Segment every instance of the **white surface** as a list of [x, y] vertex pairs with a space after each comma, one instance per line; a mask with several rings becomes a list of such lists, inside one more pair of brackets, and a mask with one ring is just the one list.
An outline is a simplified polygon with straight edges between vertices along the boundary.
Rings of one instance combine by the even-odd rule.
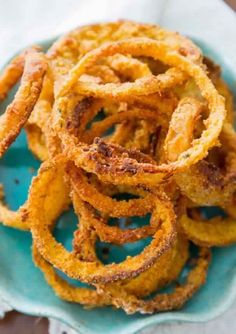
[[[16, 0], [0, 0], [0, 67], [16, 52], [26, 45], [54, 36], [67, 31], [78, 25], [90, 22], [127, 18], [145, 22], [156, 23], [196, 38], [201, 37], [214, 48], [219, 49], [219, 45], [223, 45], [226, 61], [235, 69], [236, 59], [236, 16], [221, 0], [200, 0], [196, 1], [186, 0], [26, 0], [22, 1]], [[163, 325], [141, 332], [147, 334], [159, 333], [164, 334], [183, 334], [187, 333], [196, 334], [200, 333], [205, 334], [234, 334], [236, 330], [236, 302], [227, 313], [216, 320], [203, 324], [187, 324]], [[65, 331], [69, 334], [75, 334], [75, 332], [67, 328], [53, 319], [50, 324], [50, 334], [60, 334]], [[7, 305], [0, 305], [0, 315], [9, 309]]]

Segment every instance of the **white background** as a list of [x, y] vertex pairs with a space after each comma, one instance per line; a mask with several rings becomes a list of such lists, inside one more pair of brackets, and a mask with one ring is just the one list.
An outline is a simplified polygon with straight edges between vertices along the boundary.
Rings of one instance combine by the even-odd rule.
[[[236, 15], [219, 0], [200, 0], [196, 1], [186, 0], [22, 0], [0, 0], [0, 67], [15, 53], [23, 47], [29, 44], [58, 35], [81, 24], [96, 21], [126, 18], [134, 19], [139, 21], [156, 23], [195, 37], [203, 37], [217, 47], [222, 43], [227, 54], [227, 62], [234, 64], [232, 68], [236, 68]], [[176, 334], [200, 334], [232, 334], [236, 333], [236, 303], [224, 315], [217, 319], [204, 324], [191, 324], [163, 325], [145, 331], [145, 333]], [[59, 334], [66, 328], [54, 320], [51, 324], [51, 333]], [[74, 332], [66, 329], [68, 334]]]

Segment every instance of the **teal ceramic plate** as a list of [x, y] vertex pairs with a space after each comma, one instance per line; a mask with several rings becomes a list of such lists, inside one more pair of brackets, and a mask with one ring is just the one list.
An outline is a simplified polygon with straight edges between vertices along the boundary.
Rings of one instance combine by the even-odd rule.
[[[56, 318], [66, 323], [81, 333], [132, 334], [148, 326], [173, 321], [200, 322], [209, 320], [219, 315], [229, 308], [236, 296], [236, 246], [213, 250], [213, 259], [206, 284], [182, 310], [152, 315], [137, 315], [127, 316], [122, 310], [115, 310], [110, 307], [92, 310], [84, 310], [81, 306], [67, 303], [62, 301], [56, 297], [50, 288], [45, 282], [44, 278], [40, 271], [33, 265], [31, 257], [31, 238], [30, 233], [17, 231], [0, 225], [0, 297], [8, 303], [15, 309], [27, 314]], [[12, 209], [16, 209], [26, 200], [28, 187], [32, 177], [36, 173], [39, 163], [27, 149], [25, 134], [23, 132], [0, 162], [0, 181], [4, 184], [7, 201]], [[69, 246], [75, 225], [65, 223], [75, 219], [72, 213], [68, 213], [61, 218], [55, 233], [58, 240]], [[233, 71], [225, 65], [226, 60], [215, 50], [208, 50], [201, 42], [197, 41], [203, 49], [205, 53], [209, 55], [223, 66], [225, 78], [233, 88], [236, 78], [232, 76]], [[120, 261], [125, 254], [117, 247], [113, 247], [110, 251], [110, 256], [109, 260]], [[127, 245], [126, 251], [134, 255], [144, 245]], [[4, 106], [10, 102], [12, 96], [9, 96], [8, 101], [0, 106], [3, 112]], [[42, 46], [46, 47], [50, 44], [45, 42]], [[101, 250], [105, 245], [100, 245]]]

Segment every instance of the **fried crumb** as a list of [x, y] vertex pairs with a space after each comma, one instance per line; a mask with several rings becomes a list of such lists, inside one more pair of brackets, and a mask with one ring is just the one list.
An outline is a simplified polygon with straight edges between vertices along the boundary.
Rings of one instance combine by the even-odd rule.
[[16, 177], [14, 180], [14, 182], [17, 186], [20, 182]]

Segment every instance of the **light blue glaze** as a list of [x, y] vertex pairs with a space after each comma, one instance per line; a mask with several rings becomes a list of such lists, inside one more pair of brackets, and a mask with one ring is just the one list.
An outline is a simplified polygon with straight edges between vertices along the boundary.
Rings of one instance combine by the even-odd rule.
[[[235, 299], [236, 295], [236, 246], [213, 250], [213, 258], [208, 277], [207, 283], [182, 310], [146, 316], [138, 315], [127, 316], [123, 311], [115, 310], [110, 307], [92, 310], [84, 310], [81, 306], [64, 302], [57, 298], [46, 283], [42, 274], [34, 265], [31, 258], [31, 238], [30, 233], [17, 231], [0, 225], [0, 298], [6, 301], [14, 308], [25, 313], [56, 318], [68, 324], [82, 333], [132, 334], [148, 326], [160, 323], [174, 321], [203, 322], [211, 319], [221, 314], [228, 309]], [[26, 199], [28, 187], [33, 174], [31, 166], [36, 170], [39, 164], [27, 150], [25, 138], [23, 132], [0, 162], [0, 181], [4, 184], [7, 201], [12, 209], [17, 209]], [[67, 214], [60, 219], [60, 224], [56, 232], [56, 237], [67, 245], [71, 239], [73, 226], [64, 223], [73, 219], [73, 214]], [[222, 58], [221, 49], [218, 53], [204, 47], [204, 43], [198, 43], [203, 47], [205, 52], [210, 55], [224, 66], [224, 75], [233, 89], [235, 89], [235, 78], [232, 71], [228, 68]], [[119, 259], [118, 248], [113, 248], [115, 260]], [[59, 228], [63, 226], [68, 226], [67, 233], [61, 233]], [[128, 245], [127, 249], [132, 252], [138, 249]], [[0, 104], [3, 111], [5, 104]], [[48, 43], [42, 43], [46, 47]], [[20, 181], [16, 185], [16, 179]], [[11, 95], [7, 102], [11, 100]]]

